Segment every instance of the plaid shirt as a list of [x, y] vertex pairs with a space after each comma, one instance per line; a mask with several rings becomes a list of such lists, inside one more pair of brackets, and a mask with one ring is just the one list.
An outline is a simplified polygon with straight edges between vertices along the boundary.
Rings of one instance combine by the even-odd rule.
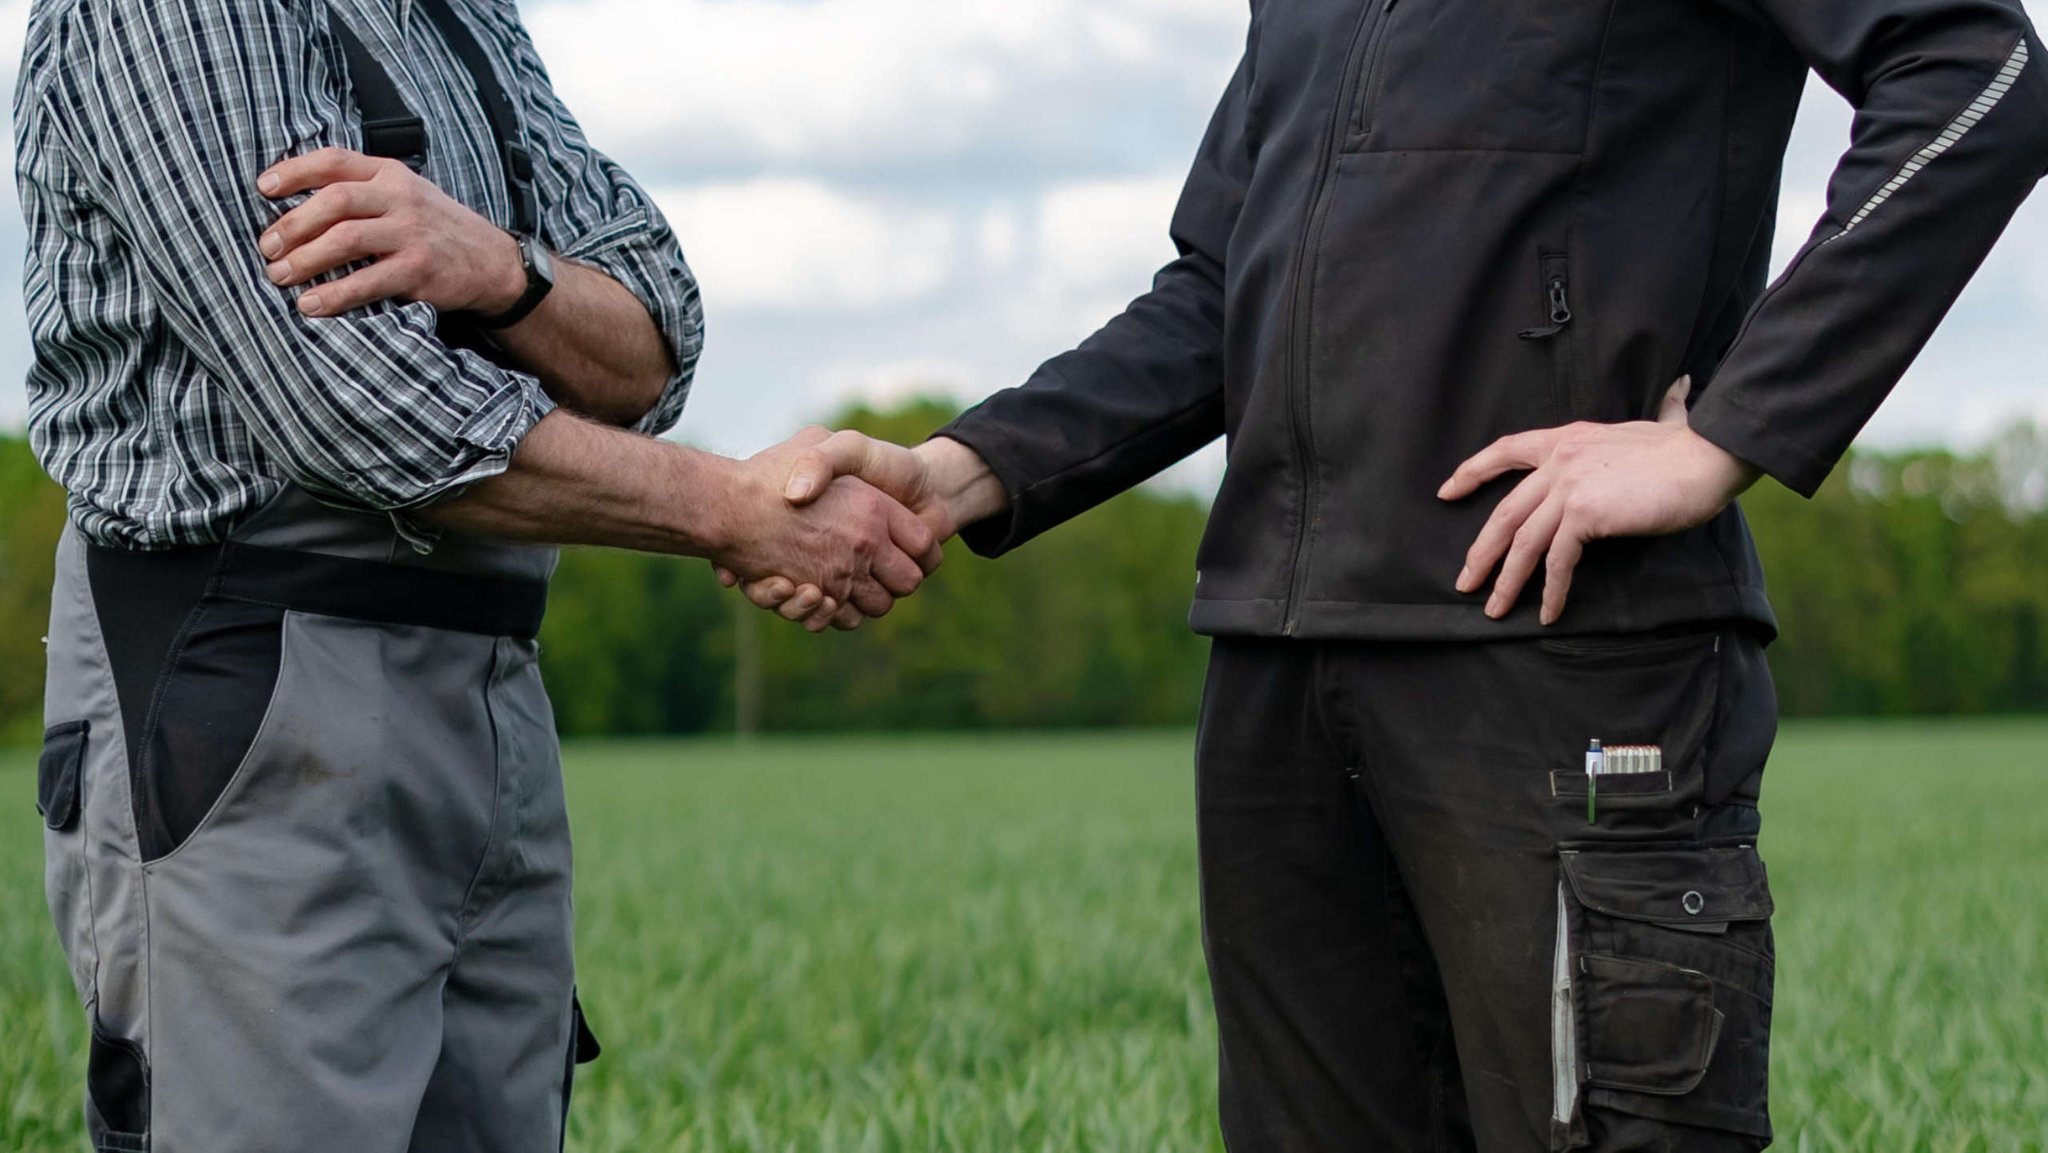
[[[256, 190], [256, 176], [279, 160], [326, 146], [362, 148], [360, 121], [332, 20], [343, 19], [384, 63], [407, 103], [427, 122], [432, 143], [425, 175], [454, 198], [502, 226], [512, 214], [491, 131], [467, 71], [412, 0], [36, 0], [15, 104], [19, 181], [30, 241], [24, 293], [37, 355], [29, 379], [31, 440], [46, 469], [70, 492], [72, 517], [89, 540], [135, 549], [214, 543], [291, 481], [330, 503], [401, 515], [505, 470], [515, 445], [554, 406], [537, 380], [441, 342], [430, 305], [387, 302], [338, 319], [308, 320], [296, 313], [294, 295], [268, 283], [256, 237], [303, 197], [272, 203]], [[644, 191], [589, 143], [555, 92], [511, 0], [453, 0], [520, 108], [541, 202], [540, 239], [560, 255], [611, 275], [646, 304], [673, 350], [678, 372], [640, 431], [663, 432], [678, 420], [703, 340], [697, 286], [667, 225]], [[407, 532], [424, 550], [429, 535]]]

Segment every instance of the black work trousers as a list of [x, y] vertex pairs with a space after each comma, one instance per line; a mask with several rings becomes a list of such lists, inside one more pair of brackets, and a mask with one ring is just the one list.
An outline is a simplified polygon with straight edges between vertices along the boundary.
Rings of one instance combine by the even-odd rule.
[[[1320, 1151], [1758, 1150], [1770, 1144], [1766, 1096], [1773, 959], [1770, 895], [1756, 845], [1761, 774], [1776, 733], [1776, 700], [1759, 638], [1743, 627], [1705, 627], [1650, 635], [1465, 644], [1342, 643], [1223, 639], [1215, 643], [1199, 741], [1198, 782], [1205, 942], [1221, 1035], [1221, 1126], [1232, 1153]], [[1662, 771], [1598, 778], [1589, 812], [1585, 752], [1595, 738], [1607, 745], [1661, 745]]]

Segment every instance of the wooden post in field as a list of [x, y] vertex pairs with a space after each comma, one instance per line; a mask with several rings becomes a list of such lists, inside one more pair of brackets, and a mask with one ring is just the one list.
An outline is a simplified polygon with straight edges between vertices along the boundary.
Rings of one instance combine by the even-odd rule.
[[737, 736], [743, 741], [758, 733], [760, 725], [761, 685], [761, 641], [759, 621], [760, 612], [742, 596], [732, 599], [736, 607], [735, 628], [735, 720]]

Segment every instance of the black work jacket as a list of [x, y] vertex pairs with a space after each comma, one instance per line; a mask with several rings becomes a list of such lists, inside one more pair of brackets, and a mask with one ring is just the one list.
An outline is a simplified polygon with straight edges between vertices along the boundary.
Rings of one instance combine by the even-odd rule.
[[[1466, 549], [1513, 477], [1453, 506], [1434, 495], [1460, 461], [1504, 434], [1573, 422], [1646, 419], [1681, 373], [1695, 377], [1694, 428], [1802, 494], [1816, 490], [1932, 332], [2048, 163], [2048, 57], [2015, 0], [1253, 0], [1248, 49], [1213, 119], [1172, 224], [1180, 258], [1099, 334], [943, 430], [991, 463], [1014, 499], [1008, 515], [970, 529], [968, 543], [988, 554], [1012, 548], [1227, 434], [1229, 463], [1202, 549], [1193, 625], [1210, 634], [1380, 639], [1474, 639], [1535, 633], [1535, 589], [1498, 624], [1452, 587]], [[1711, 619], [1773, 623], [1756, 554], [1738, 508], [1700, 529], [1663, 538], [1599, 542], [1585, 555], [1561, 631], [1615, 633]], [[1786, 274], [1766, 292], [1782, 159], [1809, 67], [1856, 106], [1853, 140], [1831, 183], [1827, 212]]]

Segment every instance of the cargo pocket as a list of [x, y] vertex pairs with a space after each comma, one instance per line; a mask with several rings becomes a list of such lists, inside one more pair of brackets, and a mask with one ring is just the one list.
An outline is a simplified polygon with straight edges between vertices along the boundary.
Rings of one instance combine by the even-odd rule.
[[1622, 850], [1569, 850], [1561, 853], [1559, 972], [1553, 1022], [1563, 1034], [1559, 1048], [1575, 1052], [1571, 1063], [1560, 1061], [1559, 1121], [1574, 1121], [1572, 1105], [1756, 1137], [1769, 1138], [1767, 1082], [1774, 957], [1769, 921], [1773, 908], [1762, 860], [1751, 846]]
[[103, 1030], [95, 1012], [92, 1028], [88, 1069], [89, 1127], [91, 1140], [97, 1153], [149, 1153], [150, 1072], [142, 1049], [131, 1041], [110, 1036]]

